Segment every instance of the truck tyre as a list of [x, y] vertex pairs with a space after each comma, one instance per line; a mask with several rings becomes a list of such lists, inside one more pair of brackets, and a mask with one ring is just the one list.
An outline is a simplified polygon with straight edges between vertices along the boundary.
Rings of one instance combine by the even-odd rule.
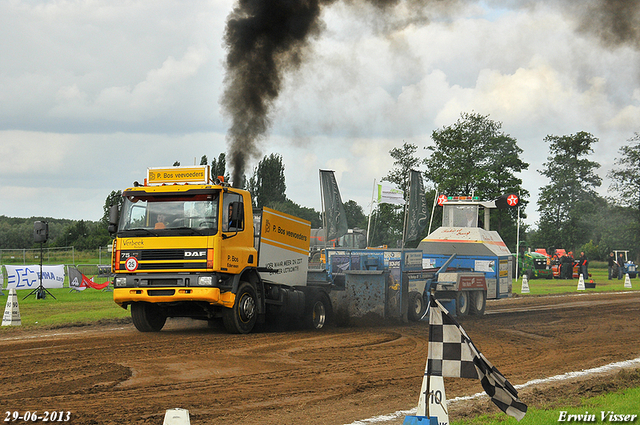
[[473, 291], [469, 293], [470, 303], [469, 307], [470, 309], [470, 314], [480, 316], [484, 314], [486, 306], [486, 291]]
[[227, 332], [237, 334], [245, 334], [252, 331], [257, 321], [257, 297], [255, 288], [250, 283], [244, 282], [240, 282], [233, 307], [225, 309], [223, 316], [223, 323]]
[[166, 317], [158, 306], [151, 303], [137, 302], [132, 304], [131, 305], [131, 315], [134, 326], [141, 332], [159, 332], [163, 327], [166, 322]]
[[460, 291], [456, 298], [456, 312], [458, 317], [463, 317], [468, 315], [470, 307], [469, 292], [467, 291]]
[[409, 299], [408, 318], [410, 321], [417, 322], [422, 318], [426, 310], [426, 304], [422, 295], [418, 292], [409, 292]]
[[307, 327], [316, 330], [321, 329], [327, 325], [331, 315], [331, 303], [327, 295], [323, 293], [316, 294], [311, 297], [305, 313], [305, 320]]

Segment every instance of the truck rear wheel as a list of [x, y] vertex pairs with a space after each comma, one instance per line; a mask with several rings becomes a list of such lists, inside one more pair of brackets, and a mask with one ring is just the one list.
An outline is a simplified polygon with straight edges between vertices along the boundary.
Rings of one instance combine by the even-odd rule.
[[133, 323], [139, 332], [158, 332], [162, 329], [166, 322], [166, 317], [158, 306], [151, 303], [138, 302], [131, 304], [131, 315]]
[[486, 291], [472, 291], [469, 293], [470, 303], [469, 307], [470, 309], [470, 314], [475, 315], [483, 315], [485, 311], [486, 305]]
[[255, 288], [250, 284], [246, 282], [240, 282], [233, 308], [225, 309], [223, 317], [223, 322], [226, 330], [230, 333], [245, 334], [252, 331], [257, 321], [257, 298]]
[[313, 296], [305, 313], [305, 322], [307, 323], [307, 327], [313, 329], [318, 330], [324, 328], [328, 323], [331, 313], [331, 303], [328, 297], [323, 293]]
[[409, 292], [409, 300], [408, 319], [411, 321], [416, 322], [420, 320], [424, 314], [426, 310], [426, 305], [423, 296], [418, 292]]

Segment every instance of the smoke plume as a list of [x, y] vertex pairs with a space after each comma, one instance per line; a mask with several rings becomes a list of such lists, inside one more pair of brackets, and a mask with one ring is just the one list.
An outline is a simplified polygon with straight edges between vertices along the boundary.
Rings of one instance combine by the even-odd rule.
[[[640, 3], [636, 0], [602, 0], [594, 2], [587, 3], [587, 7], [583, 8], [580, 18], [579, 31], [596, 35], [604, 44], [610, 47], [628, 46], [637, 50], [640, 48]], [[579, 4], [582, 2], [575, 2]]]
[[[339, 0], [240, 0], [227, 19], [224, 42], [228, 52], [226, 59], [225, 89], [221, 101], [225, 114], [231, 118], [231, 125], [227, 135], [230, 163], [233, 170], [232, 181], [234, 186], [241, 186], [247, 161], [260, 155], [259, 143], [265, 138], [270, 126], [270, 113], [282, 87], [283, 76], [287, 73], [297, 70], [310, 51], [310, 39], [320, 34], [323, 26], [320, 17], [321, 9]], [[628, 46], [640, 50], [640, 6], [638, 0], [495, 0], [491, 2], [509, 8], [536, 7], [541, 4], [558, 7], [571, 18], [577, 20], [577, 32], [593, 34], [610, 47]], [[394, 18], [389, 11], [392, 7], [402, 3], [415, 12], [415, 18], [405, 23], [428, 23], [422, 12], [427, 8], [442, 11], [451, 10], [467, 3], [477, 3], [477, 0], [341, 0], [355, 6], [367, 4], [379, 10], [383, 19]], [[401, 29], [391, 25], [394, 30]]]
[[226, 112], [233, 119], [227, 137], [230, 150], [230, 160], [233, 171], [232, 181], [235, 186], [241, 186], [247, 160], [259, 155], [258, 144], [265, 136], [270, 124], [269, 113], [280, 91], [284, 73], [298, 69], [304, 57], [310, 37], [319, 34], [321, 27], [319, 21], [321, 4], [329, 4], [332, 0], [241, 0], [228, 18], [224, 41], [228, 51], [226, 63], [225, 89], [221, 103]]

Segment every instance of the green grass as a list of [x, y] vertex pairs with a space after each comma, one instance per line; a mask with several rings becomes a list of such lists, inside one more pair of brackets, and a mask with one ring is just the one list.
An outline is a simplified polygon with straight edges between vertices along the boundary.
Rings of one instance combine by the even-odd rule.
[[[113, 293], [108, 291], [100, 291], [88, 288], [81, 292], [72, 291], [68, 288], [48, 290], [55, 298], [47, 294], [46, 299], [37, 299], [35, 294], [27, 296], [31, 291], [27, 290], [16, 291], [18, 300], [22, 327], [54, 327], [66, 325], [81, 325], [96, 322], [102, 320], [121, 319], [129, 317], [130, 313], [114, 303], [113, 298]], [[0, 301], [4, 312], [9, 291], [4, 289], [4, 295], [0, 297]], [[0, 332], [8, 332], [18, 327], [10, 326], [0, 327]]]
[[[80, 325], [103, 320], [122, 319], [130, 317], [130, 313], [116, 305], [113, 301], [111, 292], [105, 291], [99, 291], [89, 288], [81, 292], [70, 291], [68, 287], [62, 289], [49, 289], [56, 299], [49, 296], [42, 300], [36, 299], [35, 294], [23, 299], [31, 291], [25, 290], [17, 291], [22, 327], [53, 327], [67, 325]], [[577, 293], [578, 279], [565, 280], [551, 279], [531, 279], [529, 283], [530, 293], [521, 296], [569, 293]], [[607, 269], [591, 268], [592, 279], [596, 282], [596, 289], [587, 289], [581, 292], [628, 291], [624, 286], [624, 280], [615, 279], [610, 282], [607, 278]], [[522, 282], [520, 278], [512, 284], [514, 294], [521, 294]], [[0, 301], [3, 313], [9, 291], [5, 289]], [[633, 290], [640, 290], [640, 278], [632, 279]], [[0, 332], [8, 332], [14, 327], [6, 326], [0, 328]], [[63, 285], [68, 286], [68, 278]]]
[[[570, 293], [576, 293], [579, 279], [571, 279], [567, 280], [561, 279], [529, 279], [529, 295], [540, 295]], [[579, 292], [599, 292], [626, 291], [630, 290], [624, 287], [625, 279], [619, 280], [615, 278], [612, 280], [608, 280], [608, 270], [599, 268], [589, 268], [589, 272], [591, 276], [589, 280], [593, 280], [596, 284], [595, 290], [590, 288]], [[512, 290], [514, 294], [521, 294], [522, 284], [522, 278], [514, 281]], [[640, 290], [640, 278], [631, 279], [632, 290]], [[522, 295], [527, 297], [527, 294]]]
[[534, 408], [529, 408], [524, 418], [519, 422], [515, 419], [500, 412], [495, 414], [478, 416], [474, 418], [457, 421], [452, 421], [452, 425], [507, 425], [511, 424], [528, 425], [545, 425], [559, 422], [561, 412], [566, 412], [565, 423], [569, 415], [582, 415], [586, 413], [595, 415], [595, 421], [591, 422], [585, 421], [572, 421], [572, 423], [610, 423], [606, 419], [602, 421], [601, 412], [605, 413], [612, 411], [619, 415], [624, 414], [637, 415], [634, 421], [625, 423], [640, 423], [640, 388], [631, 388], [620, 391], [583, 399], [577, 407], [573, 406], [550, 409], [546, 410]]

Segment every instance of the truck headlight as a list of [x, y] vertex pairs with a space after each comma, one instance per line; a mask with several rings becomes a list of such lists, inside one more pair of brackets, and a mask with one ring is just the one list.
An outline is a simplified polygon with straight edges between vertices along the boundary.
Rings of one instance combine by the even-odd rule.
[[211, 286], [213, 281], [211, 276], [200, 276], [198, 279], [198, 285], [201, 286]]
[[126, 278], [124, 277], [116, 277], [115, 279], [114, 286], [117, 287], [125, 287], [126, 285]]

